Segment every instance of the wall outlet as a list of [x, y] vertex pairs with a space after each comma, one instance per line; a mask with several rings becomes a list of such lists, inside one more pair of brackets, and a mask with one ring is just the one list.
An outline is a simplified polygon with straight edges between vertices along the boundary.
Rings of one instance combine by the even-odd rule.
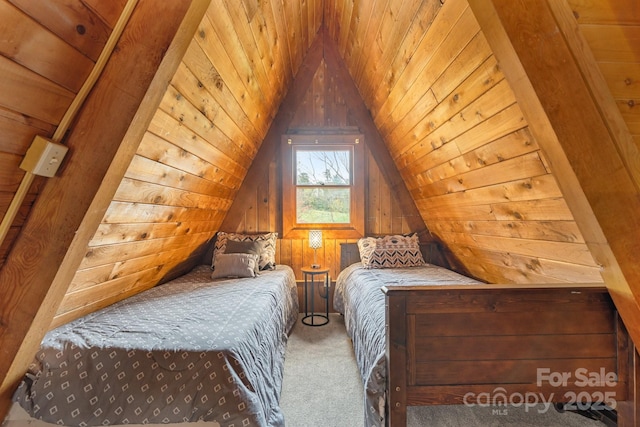
[[53, 177], [58, 169], [68, 150], [67, 146], [50, 141], [43, 137], [36, 135], [33, 141], [21, 163], [20, 168], [26, 171], [40, 176]]

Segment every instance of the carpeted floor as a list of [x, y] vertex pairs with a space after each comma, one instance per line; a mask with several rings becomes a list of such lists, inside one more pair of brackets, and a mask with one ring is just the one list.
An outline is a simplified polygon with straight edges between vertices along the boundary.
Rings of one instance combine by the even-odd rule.
[[[332, 313], [328, 325], [317, 327], [310, 327], [298, 322], [293, 331], [288, 343], [281, 403], [287, 427], [362, 427], [364, 423], [363, 412], [363, 388], [350, 341], [346, 333], [342, 316]], [[487, 427], [513, 426], [518, 427], [544, 426], [551, 427], [602, 427], [606, 424], [571, 413], [559, 413], [554, 409], [533, 408], [526, 411], [522, 408], [510, 407], [496, 412], [494, 408], [468, 407], [455, 406], [412, 407], [408, 408], [408, 426], [413, 427]]]
[[302, 324], [300, 318], [289, 339], [285, 362], [284, 379], [280, 403], [285, 416], [286, 427], [296, 427], [363, 426], [363, 391], [350, 340], [346, 333], [342, 316], [331, 314], [329, 323], [323, 326], [313, 327]]
[[[299, 319], [290, 337], [287, 349], [281, 403], [287, 427], [363, 427], [363, 387], [353, 353], [351, 342], [346, 333], [342, 317], [332, 313], [330, 323], [324, 326], [312, 327], [301, 324]], [[408, 412], [408, 427], [501, 427], [505, 426], [524, 427], [542, 426], [553, 427], [602, 427], [606, 425], [571, 413], [558, 414], [554, 409], [539, 415], [535, 409], [526, 414], [522, 409], [510, 408], [494, 414], [491, 408], [471, 408], [463, 406], [436, 406], [432, 407], [409, 407]], [[53, 425], [29, 417], [18, 405], [14, 405], [10, 413], [1, 425], [5, 427], [49, 427]], [[218, 423], [175, 423], [170, 426], [181, 427], [214, 426]]]

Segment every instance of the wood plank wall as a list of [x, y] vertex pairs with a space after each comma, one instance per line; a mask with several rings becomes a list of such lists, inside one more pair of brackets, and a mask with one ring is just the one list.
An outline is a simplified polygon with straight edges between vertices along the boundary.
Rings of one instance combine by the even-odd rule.
[[[102, 50], [125, 4], [125, 0], [119, 0], [110, 2], [73, 0], [66, 2], [34, 2], [27, 0], [0, 0], [0, 64], [0, 219], [4, 216], [24, 175], [19, 166], [35, 135], [51, 137], [71, 102], [89, 74]], [[36, 177], [4, 242], [0, 243], [0, 268], [20, 230], [45, 179]]]
[[[371, 155], [367, 153], [367, 167], [368, 173], [366, 195], [366, 220], [365, 229], [367, 235], [399, 234], [412, 232], [406, 221], [404, 213], [399, 209], [397, 200], [382, 176], [378, 167]], [[253, 233], [279, 229], [281, 219], [279, 178], [280, 170], [277, 162], [274, 158], [270, 165], [269, 173], [262, 179], [263, 184], [255, 192], [254, 203], [248, 205], [243, 219], [235, 231], [245, 233]], [[297, 279], [302, 280], [301, 268], [312, 263], [314, 254], [306, 239], [278, 239], [277, 243], [276, 258], [277, 263], [290, 265], [294, 270]], [[319, 263], [330, 268], [330, 276], [334, 281], [340, 271], [340, 243], [358, 241], [346, 239], [330, 239], [324, 238], [322, 247], [317, 250], [317, 259]]]
[[208, 242], [218, 229], [237, 191], [300, 64], [321, 23], [322, 2], [318, 0], [303, 3], [287, 1], [285, 5], [244, 1], [242, 7], [230, 1], [212, 3], [167, 91], [155, 116], [102, 222], [90, 243], [85, 257], [56, 315], [54, 326], [100, 308], [184, 273], [202, 261]]
[[[294, 129], [307, 129], [320, 130], [357, 128], [333, 74], [322, 61], [306, 94], [304, 99], [300, 104], [290, 126]], [[405, 220], [405, 216], [366, 146], [365, 142], [367, 181], [365, 188], [366, 223], [365, 230], [368, 235], [408, 233], [412, 231]], [[251, 203], [247, 206], [242, 220], [234, 232], [251, 233], [280, 230], [282, 218], [281, 203], [282, 192], [280, 187], [281, 159], [277, 156], [270, 163], [269, 171], [260, 182]], [[293, 269], [298, 280], [303, 280], [301, 268], [312, 263], [314, 255], [306, 239], [278, 239], [276, 255], [278, 263], [290, 265]], [[340, 242], [353, 242], [357, 240], [330, 239], [324, 238], [322, 247], [317, 251], [317, 258], [319, 263], [330, 268], [330, 276], [334, 281], [340, 270]]]
[[606, 83], [627, 127], [631, 134], [636, 146], [640, 147], [640, 4], [633, 0], [621, 0], [613, 2], [603, 0], [588, 2], [576, 0], [567, 0], [578, 23], [581, 33], [584, 37], [599, 67], [601, 73]]
[[[400, 13], [385, 2], [368, 2], [353, 10], [327, 7], [337, 13], [335, 22], [351, 24], [329, 26], [333, 38], [341, 41], [341, 52], [404, 179], [407, 184], [430, 231], [441, 239], [471, 274], [489, 282], [602, 282], [599, 271], [565, 202], [549, 166], [529, 131], [511, 89], [505, 80], [466, 0], [449, 0], [442, 5], [417, 0], [404, 2], [402, 13], [414, 14], [403, 26], [388, 27], [388, 21], [380, 22], [378, 17]], [[432, 22], [434, 7], [440, 9]], [[371, 46], [362, 50], [357, 46]]]
[[[417, 203], [427, 226], [474, 276], [490, 282], [601, 282], [600, 275], [557, 185], [557, 179], [530, 131], [465, 0], [423, 0], [349, 2], [326, 0], [268, 2], [223, 0], [213, 3], [172, 83], [108, 212], [90, 244], [83, 263], [54, 323], [58, 324], [165, 280], [190, 268], [204, 252], [203, 244], [214, 235], [323, 19]], [[0, 0], [0, 21], [13, 23], [0, 28], [0, 197], [0, 216], [5, 212], [22, 176], [18, 165], [34, 135], [51, 135], [103, 46], [125, 1], [79, 0], [38, 3], [22, 0]], [[568, 0], [636, 144], [640, 144], [638, 27], [640, 13], [635, 1]], [[409, 232], [375, 164], [368, 158], [367, 233]], [[278, 221], [278, 161], [275, 157], [262, 187], [256, 191], [256, 205], [248, 207], [241, 230], [274, 229]], [[338, 91], [327, 93], [324, 103], [313, 97], [307, 100], [308, 107], [296, 118], [297, 126], [354, 126]], [[301, 266], [313, 255], [303, 241], [279, 241], [279, 261]], [[0, 264], [4, 259], [42, 184], [36, 179], [5, 242], [0, 247]], [[337, 242], [326, 242], [322, 257], [336, 276]], [[312, 97], [331, 79], [329, 71], [323, 68]]]

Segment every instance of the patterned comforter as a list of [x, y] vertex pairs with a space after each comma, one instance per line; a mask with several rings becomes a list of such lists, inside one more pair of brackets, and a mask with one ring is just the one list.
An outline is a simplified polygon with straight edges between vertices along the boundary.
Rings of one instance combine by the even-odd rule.
[[184, 422], [203, 420], [216, 421], [222, 426], [284, 426], [284, 420], [279, 405], [287, 335], [298, 317], [298, 304], [294, 274], [288, 266], [278, 266], [276, 270], [262, 272], [258, 278], [211, 280], [209, 266], [199, 266], [186, 275], [55, 329], [47, 334], [28, 372], [14, 395], [14, 399], [32, 416], [48, 422], [71, 426]]
[[479, 283], [475, 280], [446, 269], [428, 264], [421, 267], [378, 269], [364, 269], [361, 263], [356, 263], [343, 270], [337, 278], [334, 299], [334, 308], [344, 315], [346, 329], [352, 340], [357, 363], [364, 384], [365, 408], [365, 427], [384, 426], [386, 376], [385, 337], [385, 296], [381, 288], [385, 286], [412, 286]]

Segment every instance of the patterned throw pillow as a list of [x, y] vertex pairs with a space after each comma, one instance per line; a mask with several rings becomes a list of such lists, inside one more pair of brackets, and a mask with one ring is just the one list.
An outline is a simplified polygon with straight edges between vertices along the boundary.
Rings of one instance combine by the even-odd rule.
[[212, 265], [215, 269], [215, 264], [216, 256], [225, 252], [227, 241], [229, 240], [241, 242], [250, 241], [260, 242], [262, 245], [262, 250], [259, 259], [259, 266], [260, 270], [274, 270], [276, 265], [275, 256], [276, 241], [278, 233], [274, 232], [262, 234], [253, 234], [229, 233], [221, 231], [217, 233], [213, 254]]
[[396, 235], [390, 235], [379, 238], [370, 237], [359, 239], [358, 244], [359, 251], [362, 264], [365, 268], [391, 268], [420, 266], [425, 264], [420, 249], [417, 235], [414, 234], [410, 236]]

